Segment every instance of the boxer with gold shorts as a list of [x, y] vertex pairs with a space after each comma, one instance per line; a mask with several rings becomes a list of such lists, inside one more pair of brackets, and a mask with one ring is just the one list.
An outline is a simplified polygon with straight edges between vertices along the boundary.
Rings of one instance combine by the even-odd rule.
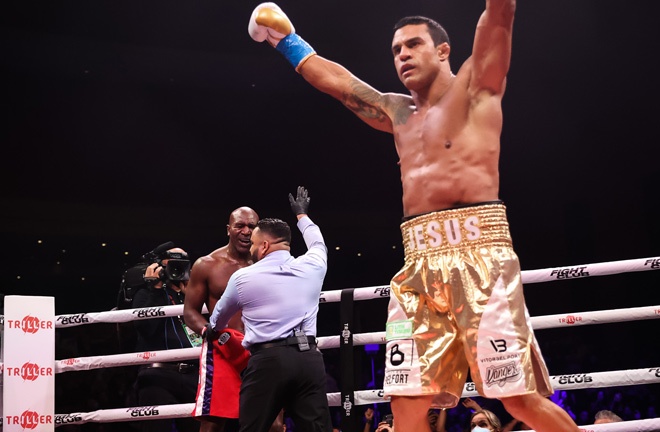
[[498, 399], [537, 391], [545, 397], [552, 393], [549, 375], [531, 326], [530, 319], [524, 300], [519, 261], [512, 247], [505, 207], [501, 201], [495, 201], [429, 213], [406, 220], [401, 226], [405, 255], [405, 266], [392, 278], [390, 303], [388, 308], [386, 366], [384, 389], [386, 396], [409, 396], [434, 395], [432, 407], [449, 408], [456, 406], [462, 394], [469, 370], [477, 391], [485, 397]]

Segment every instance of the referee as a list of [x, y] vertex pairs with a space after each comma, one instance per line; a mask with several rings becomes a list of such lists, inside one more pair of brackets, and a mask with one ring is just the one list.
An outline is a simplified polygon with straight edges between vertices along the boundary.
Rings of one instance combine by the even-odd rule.
[[252, 233], [250, 251], [254, 264], [236, 271], [230, 278], [225, 292], [214, 308], [205, 335], [211, 338], [219, 337], [221, 343], [229, 334], [217, 334], [216, 330], [225, 328], [231, 316], [241, 309], [245, 330], [243, 345], [252, 354], [242, 375], [239, 415], [240, 432], [267, 432], [281, 409], [294, 421], [297, 430], [309, 432], [331, 432], [332, 428], [326, 393], [326, 373], [323, 357], [316, 345], [317, 319], [320, 292], [327, 269], [327, 249], [319, 228], [307, 215], [310, 199], [305, 187], [298, 187], [296, 199], [289, 193], [291, 207], [298, 219], [297, 225], [303, 236], [308, 250], [304, 255], [295, 258], [290, 254], [291, 230], [287, 223], [278, 219], [261, 219]]

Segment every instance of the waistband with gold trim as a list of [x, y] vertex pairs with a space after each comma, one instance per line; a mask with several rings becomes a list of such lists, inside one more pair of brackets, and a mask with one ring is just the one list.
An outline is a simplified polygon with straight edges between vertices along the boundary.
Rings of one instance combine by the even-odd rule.
[[487, 203], [482, 203], [423, 214], [407, 220], [400, 225], [403, 239], [404, 250], [406, 259], [422, 256], [431, 251], [435, 252], [478, 247], [484, 245], [499, 246], [512, 246], [506, 214], [506, 206], [500, 201]]

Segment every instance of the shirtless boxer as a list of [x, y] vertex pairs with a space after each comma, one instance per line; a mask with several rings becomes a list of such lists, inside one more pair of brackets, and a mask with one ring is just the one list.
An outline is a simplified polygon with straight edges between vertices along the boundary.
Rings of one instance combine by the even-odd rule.
[[510, 414], [540, 431], [579, 431], [569, 414], [545, 397], [552, 393], [548, 372], [533, 332], [525, 306], [518, 259], [512, 248], [505, 207], [499, 199], [499, 158], [502, 123], [502, 101], [510, 62], [515, 0], [488, 0], [477, 25], [472, 54], [454, 75], [450, 66], [450, 43], [444, 28], [426, 17], [407, 17], [395, 25], [391, 48], [398, 77], [411, 94], [382, 93], [355, 77], [345, 68], [316, 54], [310, 45], [297, 35], [291, 22], [274, 2], [256, 6], [247, 29], [255, 41], [266, 41], [278, 50], [313, 87], [337, 99], [372, 128], [393, 134], [401, 170], [404, 222], [401, 226], [405, 251], [405, 266], [391, 279], [392, 294], [388, 312], [385, 393], [390, 397], [396, 432], [428, 430], [427, 409], [432, 406], [450, 408], [457, 404], [469, 371], [479, 393], [487, 397], [500, 399]]
[[[225, 333], [231, 337], [211, 338], [205, 338], [200, 359], [200, 376], [195, 407], [192, 415], [200, 420], [200, 432], [219, 432], [237, 430], [240, 382], [240, 372], [246, 367], [249, 354], [241, 345], [243, 337], [243, 324], [240, 312], [231, 318], [228, 327], [221, 334]], [[224, 292], [230, 276], [237, 270], [252, 264], [250, 253], [251, 235], [259, 219], [257, 213], [249, 207], [240, 207], [231, 213], [227, 227], [228, 244], [196, 260], [192, 267], [184, 305], [184, 318], [187, 325], [200, 335], [205, 331], [208, 321], [202, 310], [204, 303], [210, 312]]]

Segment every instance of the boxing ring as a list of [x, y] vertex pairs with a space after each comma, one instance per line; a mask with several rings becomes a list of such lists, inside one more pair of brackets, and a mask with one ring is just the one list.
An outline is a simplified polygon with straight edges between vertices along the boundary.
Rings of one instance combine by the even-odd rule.
[[[353, 302], [390, 297], [389, 285], [321, 292], [320, 303], [340, 302], [341, 310], [338, 336], [318, 337], [318, 346], [320, 350], [340, 349], [340, 365], [353, 365], [352, 360], [353, 347], [371, 344], [385, 344], [385, 332], [352, 333]], [[125, 353], [121, 354], [70, 358], [55, 360], [54, 374], [105, 368], [112, 368], [152, 363], [198, 359], [200, 347], [175, 350]], [[522, 282], [526, 284], [618, 274], [622, 273], [660, 270], [660, 257], [646, 258], [534, 270], [522, 271]], [[551, 376], [552, 384], [555, 390], [571, 390], [639, 385], [660, 384], [660, 363], [641, 368], [603, 372], [585, 372], [565, 375]], [[660, 318], [660, 305], [629, 308], [557, 314], [531, 317], [531, 323], [537, 335], [540, 330], [548, 329], [655, 319]], [[129, 422], [141, 420], [187, 417], [192, 412], [194, 403], [186, 404], [123, 408], [61, 414], [54, 415], [54, 427], [92, 422]], [[62, 328], [101, 323], [122, 323], [140, 319], [160, 318], [183, 315], [183, 305], [63, 315], [56, 316], [54, 328]], [[353, 388], [352, 372], [342, 371], [340, 383], [341, 392], [328, 393], [329, 406], [341, 408], [343, 432], [349, 432], [354, 429], [351, 425], [344, 426], [344, 419], [349, 418], [354, 407], [387, 402], [381, 389], [362, 390]], [[653, 418], [598, 425], [579, 425], [582, 431], [660, 431], [660, 418]], [[479, 396], [472, 383], [467, 382], [461, 397], [472, 397]], [[359, 410], [352, 418], [362, 418]], [[652, 336], [650, 344], [655, 345]]]

